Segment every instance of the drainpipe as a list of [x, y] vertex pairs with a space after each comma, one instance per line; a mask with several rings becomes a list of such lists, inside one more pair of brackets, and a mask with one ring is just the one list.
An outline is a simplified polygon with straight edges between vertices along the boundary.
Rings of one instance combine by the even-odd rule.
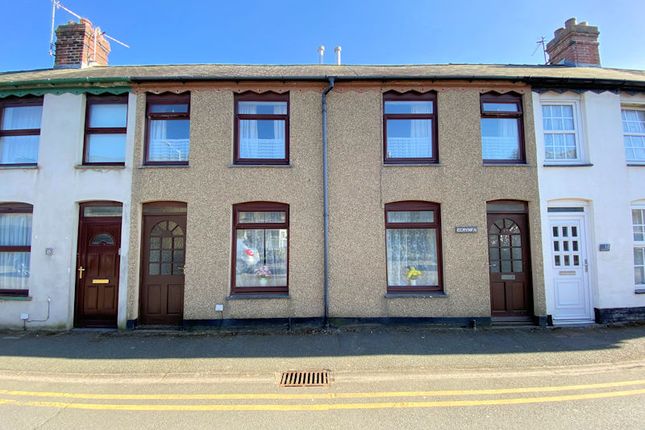
[[328, 139], [327, 126], [328, 122], [327, 111], [327, 94], [333, 90], [334, 86], [334, 77], [328, 77], [329, 84], [322, 93], [322, 133], [323, 155], [323, 192], [324, 210], [323, 214], [324, 226], [324, 253], [323, 300], [324, 304], [323, 323], [324, 327], [328, 327], [328, 318], [329, 302], [328, 298], [329, 280], [329, 189], [328, 166]]

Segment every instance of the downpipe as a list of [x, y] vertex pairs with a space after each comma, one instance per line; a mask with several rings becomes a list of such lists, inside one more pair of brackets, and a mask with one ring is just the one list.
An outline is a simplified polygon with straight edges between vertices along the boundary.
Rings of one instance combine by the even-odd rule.
[[328, 297], [329, 285], [329, 187], [328, 164], [328, 111], [327, 96], [334, 88], [335, 77], [328, 77], [329, 84], [322, 93], [322, 127], [323, 161], [323, 197], [324, 249], [323, 262], [324, 266], [323, 283], [323, 327], [327, 329], [328, 325], [329, 303]]

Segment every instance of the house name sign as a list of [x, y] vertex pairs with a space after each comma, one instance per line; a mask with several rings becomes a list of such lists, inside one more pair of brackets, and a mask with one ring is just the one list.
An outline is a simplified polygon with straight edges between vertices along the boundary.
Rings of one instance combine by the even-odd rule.
[[478, 227], [474, 226], [459, 226], [455, 227], [455, 232], [458, 233], [477, 233], [478, 231]]

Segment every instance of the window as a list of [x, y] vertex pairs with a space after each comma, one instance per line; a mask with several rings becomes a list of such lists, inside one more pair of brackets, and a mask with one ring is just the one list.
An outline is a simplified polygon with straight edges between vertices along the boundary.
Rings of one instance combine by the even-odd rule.
[[645, 163], [645, 110], [627, 109], [622, 109], [622, 119], [624, 135], [624, 142], [626, 158], [628, 162]]
[[632, 211], [634, 248], [634, 281], [637, 289], [645, 289], [645, 208], [633, 208]]
[[432, 163], [437, 162], [438, 158], [436, 143], [437, 132], [435, 103], [436, 99], [436, 93], [432, 92], [422, 94], [415, 92], [401, 94], [391, 91], [383, 94], [384, 130], [384, 162], [389, 164], [402, 163]]
[[23, 296], [28, 296], [28, 280], [30, 273], [30, 260], [32, 225], [32, 206], [28, 204], [16, 203], [0, 204], [0, 295]]
[[21, 166], [36, 165], [38, 160], [39, 141], [42, 113], [42, 98], [27, 99], [11, 98], [0, 102], [0, 165], [12, 165]]
[[435, 203], [412, 201], [385, 204], [386, 247], [387, 251], [387, 290], [394, 293], [408, 292], [442, 291], [440, 211], [439, 205]]
[[147, 95], [147, 133], [145, 157], [144, 164], [149, 165], [188, 165], [189, 152], [190, 120], [190, 94], [173, 95], [166, 95]]
[[481, 113], [482, 157], [485, 163], [525, 163], [522, 104], [521, 95], [514, 93], [501, 94], [493, 93], [481, 94], [480, 103]]
[[235, 135], [234, 164], [249, 164], [253, 165], [262, 164], [273, 164], [282, 165], [289, 164], [289, 94], [278, 94], [270, 92], [261, 94], [247, 92], [235, 96]]
[[125, 161], [125, 153], [127, 125], [127, 96], [110, 97], [102, 96], [88, 96], [86, 107], [85, 136], [85, 145], [83, 163], [93, 165], [93, 164], [102, 165], [108, 164], [113, 165], [123, 165]]
[[264, 202], [254, 202], [234, 205], [233, 210], [234, 221], [232, 293], [288, 293], [288, 240], [289, 206], [285, 204]]
[[576, 105], [572, 103], [570, 104], [546, 104], [542, 105], [542, 110], [545, 152], [545, 160], [552, 163], [578, 161], [582, 158], [579, 149], [578, 127], [576, 119]]

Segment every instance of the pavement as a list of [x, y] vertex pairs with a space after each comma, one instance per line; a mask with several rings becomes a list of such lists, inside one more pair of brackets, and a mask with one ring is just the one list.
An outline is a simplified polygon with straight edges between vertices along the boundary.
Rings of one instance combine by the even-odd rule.
[[[89, 428], [94, 429], [260, 429], [395, 428], [525, 428], [644, 429], [645, 413], [645, 325], [548, 328], [527, 327], [462, 329], [458, 328], [357, 326], [331, 330], [205, 331], [112, 331], [76, 330], [69, 332], [0, 332], [0, 430]], [[331, 371], [331, 385], [319, 387], [284, 388], [278, 384], [281, 373], [287, 370], [311, 370], [324, 369]]]
[[297, 369], [329, 369], [337, 377], [349, 377], [361, 374], [432, 372], [455, 372], [471, 370], [525, 371], [572, 366], [610, 366], [616, 364], [642, 363], [645, 358], [645, 325], [625, 326], [595, 326], [574, 328], [497, 328], [475, 329], [420, 327], [347, 327], [339, 330], [255, 333], [207, 331], [99, 331], [93, 330], [62, 332], [0, 332], [0, 373], [15, 372], [38, 372], [44, 374], [118, 374], [134, 376], [155, 374], [187, 376], [273, 377], [276, 372]]

